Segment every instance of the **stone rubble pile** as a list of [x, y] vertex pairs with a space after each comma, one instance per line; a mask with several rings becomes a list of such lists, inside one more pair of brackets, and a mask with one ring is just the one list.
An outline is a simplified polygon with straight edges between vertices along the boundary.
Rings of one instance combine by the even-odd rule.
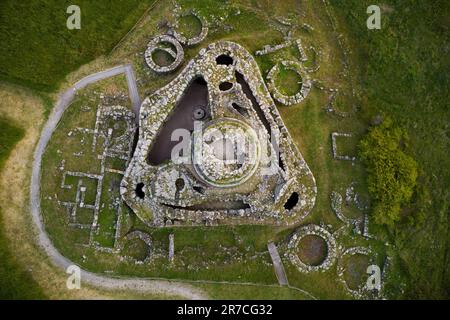
[[269, 54], [285, 48], [290, 46], [291, 44], [290, 40], [285, 42], [273, 46], [269, 45], [265, 45], [261, 50], [257, 50], [255, 53], [256, 56], [260, 56]]
[[298, 38], [295, 42], [298, 50], [300, 54], [300, 61], [304, 62], [308, 60], [308, 58], [303, 47], [302, 43], [300, 38]]

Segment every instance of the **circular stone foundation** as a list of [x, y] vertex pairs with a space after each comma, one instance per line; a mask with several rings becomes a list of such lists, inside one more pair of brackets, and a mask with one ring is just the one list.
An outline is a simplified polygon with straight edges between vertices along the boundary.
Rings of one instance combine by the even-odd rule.
[[288, 244], [288, 248], [287, 255], [291, 262], [302, 272], [306, 273], [316, 271], [323, 271], [329, 269], [336, 259], [336, 242], [332, 234], [320, 226], [314, 225], [308, 225], [297, 230], [292, 236]]
[[368, 266], [374, 263], [373, 253], [369, 248], [363, 247], [353, 247], [348, 249], [340, 256], [337, 268], [337, 273], [341, 281], [345, 286], [349, 292], [358, 297], [362, 297], [366, 291], [366, 282], [368, 277], [367, 270]]
[[124, 255], [136, 261], [146, 261], [144, 260], [148, 258], [149, 253], [148, 252], [147, 246], [144, 241], [143, 241], [139, 239], [132, 239], [125, 242], [122, 252], [124, 253]]
[[[165, 73], [170, 72], [176, 69], [180, 65], [184, 58], [184, 51], [180, 43], [174, 38], [170, 36], [166, 35], [161, 35], [154, 38], [148, 43], [147, 48], [144, 54], [145, 60], [147, 65], [154, 71], [158, 73]], [[173, 62], [167, 66], [163, 66], [159, 65], [154, 61], [153, 57], [153, 53], [157, 50], [161, 50], [162, 49], [158, 46], [163, 43], [167, 43], [174, 46], [176, 51], [172, 53], [175, 57]], [[169, 50], [168, 48], [164, 50]]]
[[255, 172], [259, 166], [261, 148], [257, 134], [249, 125], [242, 121], [230, 118], [224, 118], [208, 122], [202, 132], [194, 135], [193, 151], [192, 154], [195, 171], [206, 183], [216, 187], [232, 187], [241, 184], [249, 179]]
[[[190, 10], [190, 11], [179, 16], [172, 31], [173, 36], [181, 43], [184, 45], [189, 46], [193, 46], [199, 43], [205, 39], [208, 33], [208, 26], [206, 20], [194, 10]], [[184, 17], [188, 16], [191, 15], [195, 17], [200, 22], [201, 26], [201, 30], [199, 34], [195, 36], [188, 38], [183, 35], [176, 30], [178, 26], [179, 22], [178, 20], [182, 17]]]
[[292, 61], [282, 61], [281, 64], [285, 69], [297, 73], [301, 80], [301, 88], [296, 94], [292, 95], [287, 95], [280, 92], [275, 83], [275, 79], [281, 71], [278, 63], [274, 65], [267, 75], [268, 83], [268, 88], [272, 95], [274, 99], [281, 103], [285, 105], [290, 105], [297, 104], [303, 101], [309, 93], [311, 88], [311, 82], [309, 77], [302, 67], [298, 62]]
[[150, 236], [146, 233], [139, 231], [134, 231], [125, 236], [125, 240], [121, 248], [121, 255], [126, 258], [134, 260], [138, 264], [144, 263], [148, 262], [151, 257], [152, 249], [152, 242]]
[[356, 254], [346, 258], [348, 259], [345, 263], [346, 267], [344, 273], [344, 279], [349, 289], [353, 290], [357, 290], [366, 283], [368, 276], [366, 272], [367, 268], [370, 264], [370, 260], [368, 256], [360, 254]]

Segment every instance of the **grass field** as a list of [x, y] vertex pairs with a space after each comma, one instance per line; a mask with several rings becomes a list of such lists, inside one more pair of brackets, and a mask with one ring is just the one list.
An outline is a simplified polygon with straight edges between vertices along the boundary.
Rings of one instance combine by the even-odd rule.
[[22, 138], [24, 134], [24, 130], [15, 123], [14, 124], [11, 120], [4, 117], [0, 117], [0, 126], [2, 129], [0, 133], [0, 168], [2, 168], [12, 149], [15, 144]]
[[[397, 276], [391, 284], [390, 289], [394, 291], [396, 297], [413, 298], [448, 298], [450, 294], [449, 251], [450, 242], [449, 201], [450, 180], [449, 171], [450, 163], [448, 125], [450, 117], [449, 108], [449, 81], [450, 61], [448, 53], [448, 19], [450, 8], [448, 1], [422, 2], [424, 1], [385, 1], [382, 7], [382, 28], [378, 31], [370, 31], [363, 27], [367, 18], [364, 8], [371, 4], [370, 1], [330, 1], [341, 18], [352, 45], [357, 48], [359, 77], [366, 94], [362, 107], [364, 118], [368, 120], [378, 114], [391, 117], [397, 125], [406, 129], [411, 140], [408, 146], [419, 165], [420, 172], [418, 194], [416, 198], [421, 196], [426, 198], [426, 218], [423, 226], [412, 226], [407, 223], [408, 214], [395, 231], [380, 231], [386, 238], [393, 242], [395, 247], [391, 251], [397, 258], [393, 272]], [[398, 283], [403, 283], [407, 286], [400, 290]]]
[[[35, 282], [28, 271], [21, 266], [16, 262], [15, 253], [10, 251], [8, 240], [5, 236], [3, 230], [2, 212], [0, 207], [0, 261], [3, 261], [0, 265], [0, 279], [2, 279], [0, 287], [0, 299], [43, 299], [45, 296], [40, 287]], [[0, 117], [0, 171], [1, 171], [7, 158], [15, 145], [24, 135], [24, 130], [16, 124], [10, 119]]]
[[[359, 140], [365, 135], [373, 117], [378, 114], [391, 117], [397, 125], [407, 130], [410, 138], [407, 148], [419, 164], [419, 184], [409, 208], [404, 208], [403, 219], [394, 230], [372, 225], [370, 229], [381, 241], [366, 241], [348, 234], [338, 240], [346, 247], [369, 244], [378, 256], [378, 263], [382, 264], [387, 252], [393, 259], [386, 284], [389, 298], [444, 298], [450, 296], [449, 252], [450, 241], [448, 207], [449, 196], [448, 119], [449, 58], [446, 46], [448, 35], [446, 19], [449, 15], [449, 5], [444, 1], [433, 2], [389, 0], [382, 7], [382, 30], [368, 31], [366, 25], [368, 1], [331, 1], [331, 10], [338, 22], [338, 30], [334, 32], [322, 1], [283, 1], [274, 6], [268, 1], [243, 1], [227, 4], [210, 0], [200, 1], [181, 1], [183, 7], [195, 7], [205, 17], [222, 16], [229, 28], [212, 25], [207, 39], [198, 47], [185, 49], [185, 63], [197, 53], [200, 47], [219, 39], [236, 41], [252, 52], [268, 44], [276, 44], [283, 41], [282, 35], [267, 21], [276, 16], [298, 17], [294, 15], [302, 12], [301, 22], [313, 25], [314, 31], [296, 30], [294, 36], [301, 36], [305, 43], [321, 49], [320, 57], [315, 57], [306, 64], [320, 63], [320, 69], [313, 76], [328, 88], [339, 88], [336, 104], [339, 110], [351, 113], [350, 118], [340, 118], [323, 111], [329, 98], [326, 92], [313, 89], [303, 104], [289, 107], [278, 106], [281, 116], [315, 176], [319, 190], [314, 211], [303, 223], [324, 223], [336, 229], [342, 226], [330, 208], [330, 193], [334, 190], [341, 192], [353, 182], [363, 198], [368, 199], [365, 170], [361, 162], [352, 163], [334, 160], [331, 155], [331, 132], [352, 132], [353, 139], [339, 141], [339, 149], [344, 153], [355, 155]], [[0, 78], [29, 87], [49, 105], [48, 93], [54, 94], [63, 81], [73, 82], [101, 67], [131, 62], [140, 81], [139, 90], [143, 97], [170, 81], [175, 75], [158, 76], [148, 72], [141, 55], [150, 36], [159, 33], [157, 26], [161, 19], [170, 16], [171, 8], [167, 2], [158, 2], [134, 32], [129, 34], [115, 51], [69, 75], [74, 70], [97, 57], [108, 53], [144, 12], [153, 1], [112, 2], [107, 1], [81, 2], [82, 30], [69, 30], [65, 27], [67, 2], [37, 1], [22, 4], [7, 0], [0, 3], [0, 39], [4, 45], [0, 49]], [[162, 229], [148, 228], [135, 219], [128, 222], [134, 229], [148, 231], [158, 247], [167, 248], [169, 232], [176, 233], [177, 253], [183, 256], [174, 267], [166, 267], [165, 248], [151, 267], [128, 264], [106, 253], [74, 246], [72, 240], [86, 239], [86, 234], [73, 234], [57, 225], [63, 220], [60, 212], [43, 199], [48, 230], [56, 245], [66, 256], [93, 271], [102, 272], [114, 270], [116, 274], [201, 280], [256, 282], [271, 285], [277, 282], [266, 249], [267, 239], [285, 243], [293, 229], [241, 226], [237, 227]], [[0, 287], [0, 296], [9, 297], [37, 298], [58, 296], [48, 285], [39, 288], [25, 270], [24, 260], [8, 249], [8, 236], [15, 233], [0, 230], [1, 261], [6, 261], [0, 268], [0, 279], [13, 279]], [[79, 150], [71, 150], [64, 130], [70, 127], [92, 125], [93, 118], [79, 111], [83, 105], [96, 106], [93, 95], [80, 95], [66, 114], [47, 151], [44, 165], [47, 197], [60, 190], [56, 170], [59, 163], [57, 148], [67, 155]], [[283, 257], [290, 284], [311, 292], [318, 298], [350, 298], [337, 280], [335, 267], [324, 273], [308, 275], [301, 274]], [[307, 298], [304, 294], [288, 288], [198, 283], [213, 298]], [[0, 170], [11, 149], [24, 133], [19, 126], [0, 117], [0, 126], [4, 132], [0, 133]], [[299, 55], [295, 50], [286, 49], [270, 55], [256, 58], [263, 75], [280, 59], [294, 59]], [[90, 87], [88, 92], [97, 91], [112, 93], [125, 88], [124, 79], [111, 79]], [[338, 36], [341, 32], [350, 48], [350, 76], [345, 75], [342, 68], [343, 57]], [[281, 74], [287, 94], [297, 92], [296, 75]], [[424, 224], [412, 222], [418, 206], [427, 213]], [[98, 241], [111, 247], [111, 228], [100, 234]], [[180, 29], [194, 29], [198, 32], [197, 20], [186, 18]], [[216, 249], [220, 246], [236, 251], [232, 258]], [[96, 164], [94, 160], [82, 164], [85, 169], [96, 170]], [[125, 249], [138, 256], [143, 253], [130, 245]], [[253, 254], [261, 255], [258, 261], [244, 260]], [[68, 165], [77, 165], [77, 158], [66, 158]], [[89, 260], [82, 262], [81, 254], [86, 254]], [[91, 296], [92, 290], [77, 294]], [[27, 246], [28, 253], [38, 249]], [[392, 243], [386, 249], [384, 242]], [[104, 224], [111, 217], [105, 216]], [[89, 212], [83, 219], [89, 220]]]
[[142, 1], [135, 0], [125, 1], [77, 1], [81, 11], [81, 29], [69, 30], [66, 26], [66, 21], [69, 16], [66, 12], [67, 7], [73, 3], [69, 1], [46, 0], [48, 1], [33, 0], [25, 2], [9, 1], [1, 1], [0, 6], [0, 42], [5, 45], [0, 46], [0, 77], [8, 81], [17, 83], [40, 90], [49, 91], [54, 90], [67, 74], [100, 55], [107, 54], [136, 22], [154, 0]]

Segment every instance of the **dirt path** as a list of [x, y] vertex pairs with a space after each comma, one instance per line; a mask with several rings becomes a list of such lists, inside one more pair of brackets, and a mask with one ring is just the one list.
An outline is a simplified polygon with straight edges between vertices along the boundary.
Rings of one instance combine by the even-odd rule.
[[[46, 147], [54, 131], [64, 112], [68, 107], [73, 99], [77, 90], [81, 89], [91, 83], [123, 73], [126, 73], [129, 90], [134, 112], [139, 112], [140, 101], [133, 72], [131, 65], [120, 66], [87, 76], [79, 81], [72, 87], [63, 93], [60, 97], [47, 122], [42, 132], [38, 143], [35, 150], [32, 171], [30, 191], [30, 207], [34, 224], [38, 237], [38, 243], [45, 251], [55, 265], [65, 271], [67, 267], [74, 264], [58, 252], [47, 235], [45, 231], [40, 210], [40, 177], [42, 157]], [[132, 290], [143, 292], [159, 293], [179, 296], [190, 299], [204, 299], [207, 297], [199, 290], [189, 285], [168, 281], [152, 280], [133, 278], [116, 278], [99, 275], [83, 270], [81, 272], [81, 282], [105, 289], [124, 290]]]

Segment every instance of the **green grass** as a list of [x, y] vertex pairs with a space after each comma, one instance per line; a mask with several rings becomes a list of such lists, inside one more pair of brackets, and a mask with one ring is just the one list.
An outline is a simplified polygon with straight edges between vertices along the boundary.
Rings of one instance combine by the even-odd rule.
[[128, 31], [153, 1], [141, 1], [137, 0], [123, 1], [76, 1], [81, 11], [81, 30], [69, 30], [66, 26], [66, 21], [69, 16], [66, 12], [67, 7], [74, 3], [70, 1], [49, 0], [45, 1], [34, 0], [25, 2], [6, 0], [0, 3], [0, 57], [0, 78], [31, 87], [35, 89], [49, 91], [56, 88], [58, 84], [67, 74], [100, 55], [108, 53], [113, 47]]
[[[117, 174], [111, 173], [105, 174], [105, 176], [103, 183], [101, 202], [104, 206], [99, 211], [99, 219], [98, 221], [100, 226], [98, 233], [94, 238], [99, 244], [105, 247], [114, 247], [115, 231], [115, 227], [117, 218], [116, 209], [117, 206], [114, 203], [115, 199], [120, 198], [119, 189], [120, 183], [122, 176]], [[125, 170], [125, 166], [120, 169]], [[126, 210], [125, 206], [122, 210]]]
[[366, 255], [357, 254], [346, 258], [345, 265], [344, 278], [347, 284], [351, 289], [356, 290], [366, 283], [368, 274], [366, 272], [367, 268], [370, 264], [369, 258]]
[[338, 136], [336, 139], [337, 154], [340, 156], [345, 156], [356, 157], [357, 155], [357, 145], [359, 141], [359, 139], [352, 136], [353, 137], [347, 137]]
[[179, 32], [184, 36], [189, 39], [199, 35], [201, 31], [201, 23], [199, 19], [194, 15], [190, 14], [183, 16], [179, 19]]
[[131, 239], [126, 242], [124, 246], [123, 251], [126, 252], [126, 255], [138, 261], [143, 261], [146, 257], [147, 259], [149, 249], [147, 244], [143, 241], [140, 239]]
[[212, 299], [229, 300], [234, 300], [238, 299], [247, 300], [311, 300], [310, 296], [302, 292], [292, 288], [277, 286], [264, 286], [244, 285], [222, 284], [197, 284], [197, 286], [206, 291]]
[[[379, 235], [393, 242], [395, 246], [390, 253], [395, 257], [391, 271], [392, 276], [388, 281], [388, 289], [393, 297], [402, 298], [448, 298], [450, 294], [449, 252], [450, 240], [448, 211], [450, 183], [449, 169], [450, 165], [448, 137], [448, 121], [450, 117], [448, 105], [449, 72], [448, 43], [448, 19], [450, 8], [449, 1], [385, 1], [382, 7], [382, 29], [371, 32], [364, 27], [368, 15], [364, 12], [371, 1], [338, 1], [332, 0], [332, 4], [346, 28], [352, 45], [356, 48], [360, 83], [367, 93], [362, 106], [364, 117], [368, 120], [378, 113], [392, 118], [396, 125], [406, 129], [410, 138], [409, 146], [420, 169], [416, 198], [425, 198], [424, 209], [426, 213], [425, 221], [422, 226], [415, 226], [406, 222], [398, 224], [395, 232], [388, 232], [383, 229], [379, 229]], [[412, 207], [417, 206], [413, 198]]]
[[[30, 272], [26, 270], [16, 262], [15, 254], [8, 249], [8, 241], [3, 234], [2, 225], [2, 215], [0, 211], [0, 295], [0, 299], [43, 299], [45, 296], [41, 289], [35, 282], [32, 277]], [[0, 117], [0, 171], [2, 170], [6, 160], [17, 142], [21, 140], [24, 135], [24, 130], [16, 125], [6, 118]]]
[[288, 69], [284, 66], [280, 65], [279, 73], [275, 77], [275, 84], [281, 93], [289, 96], [297, 94], [301, 88], [301, 83], [302, 79], [294, 70]]
[[[45, 299], [46, 296], [42, 290], [32, 277], [31, 272], [27, 270], [16, 261], [15, 254], [8, 249], [8, 241], [5, 237], [2, 230], [0, 228], [0, 262], [1, 260], [0, 269], [0, 299]], [[0, 210], [0, 224], [2, 221], [1, 214]]]
[[11, 123], [12, 122], [8, 119], [0, 116], [0, 128], [1, 126], [0, 135], [0, 169], [2, 169], [4, 164], [8, 157], [12, 149], [17, 142], [21, 140], [24, 135], [25, 131], [20, 127], [16, 125]]

